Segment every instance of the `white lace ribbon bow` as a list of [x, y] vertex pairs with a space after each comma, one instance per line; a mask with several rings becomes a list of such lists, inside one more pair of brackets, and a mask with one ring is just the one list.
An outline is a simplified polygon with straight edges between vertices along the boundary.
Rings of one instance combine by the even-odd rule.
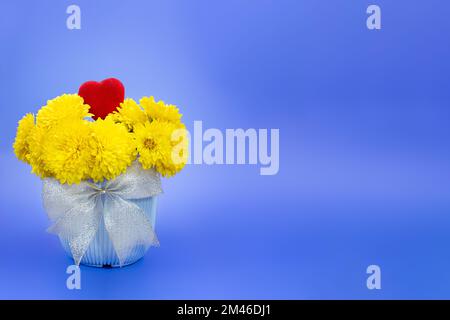
[[147, 248], [151, 246], [157, 246], [159, 243], [152, 225], [144, 211], [138, 206], [129, 200], [146, 198], [156, 196], [162, 192], [160, 176], [155, 170], [143, 170], [139, 163], [135, 162], [124, 173], [113, 180], [107, 181], [100, 185], [84, 181], [78, 184], [69, 185], [59, 183], [56, 179], [50, 178], [43, 179], [43, 203], [49, 217], [53, 224], [47, 231], [60, 236], [68, 241], [75, 263], [78, 265], [96, 234], [102, 218], [121, 265], [125, 262], [130, 253], [136, 245], [143, 245]]

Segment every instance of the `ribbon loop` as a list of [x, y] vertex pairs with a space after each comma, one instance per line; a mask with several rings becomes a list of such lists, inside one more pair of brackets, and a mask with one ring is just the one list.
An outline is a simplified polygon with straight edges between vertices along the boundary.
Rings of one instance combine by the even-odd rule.
[[121, 265], [124, 263], [135, 246], [142, 245], [146, 247], [159, 245], [153, 226], [142, 209], [128, 200], [157, 196], [162, 192], [160, 177], [154, 169], [143, 170], [139, 163], [134, 162], [125, 173], [101, 186], [84, 181], [76, 185], [65, 185], [52, 178], [43, 179], [43, 202], [48, 215], [53, 224], [47, 231], [68, 240], [71, 252], [77, 266], [97, 233], [102, 216], [105, 226]]

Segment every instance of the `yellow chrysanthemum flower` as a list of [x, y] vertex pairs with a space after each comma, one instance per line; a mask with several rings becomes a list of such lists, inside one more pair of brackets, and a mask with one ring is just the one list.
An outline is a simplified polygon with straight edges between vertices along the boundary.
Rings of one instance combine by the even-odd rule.
[[115, 123], [110, 119], [103, 120], [98, 118], [92, 125], [93, 134], [90, 140], [90, 151], [93, 158], [91, 165], [90, 177], [96, 182], [104, 181], [102, 179], [112, 179], [125, 172], [128, 167], [136, 157], [136, 146], [132, 134], [127, 131], [124, 126]]
[[[138, 125], [135, 129], [134, 135], [136, 140], [137, 150], [139, 154], [139, 160], [144, 169], [155, 168], [162, 176], [172, 176], [183, 168], [186, 162], [182, 160], [188, 157], [183, 157], [183, 153], [187, 155], [187, 148], [177, 152], [175, 147], [177, 147], [181, 140], [179, 136], [174, 139], [172, 135], [176, 135], [178, 130], [180, 130], [179, 125], [177, 125], [163, 121], [153, 120], [152, 122], [148, 122], [143, 125]], [[173, 156], [174, 149], [178, 156], [174, 157]], [[181, 162], [180, 159], [180, 152], [181, 152]]]
[[32, 131], [28, 139], [30, 153], [28, 159], [29, 157], [29, 162], [32, 168], [32, 172], [42, 178], [51, 177], [52, 173], [46, 167], [44, 156], [44, 146], [48, 138], [48, 129], [41, 126], [36, 126]]
[[140, 101], [140, 105], [145, 111], [148, 117], [153, 120], [164, 121], [171, 122], [169, 123], [180, 124], [182, 115], [177, 107], [173, 105], [167, 105], [162, 101], [156, 102], [153, 96], [148, 97], [143, 97]]
[[27, 163], [29, 163], [30, 150], [29, 145], [29, 138], [32, 132], [35, 128], [35, 119], [33, 114], [28, 113], [19, 121], [15, 141], [13, 145], [14, 151], [17, 158]]
[[46, 128], [50, 128], [55, 125], [65, 120], [81, 120], [87, 117], [93, 116], [89, 112], [90, 105], [84, 104], [83, 98], [76, 94], [64, 94], [53, 99], [48, 101], [46, 106], [43, 106], [39, 111], [36, 118], [36, 125]]
[[111, 118], [115, 122], [124, 125], [129, 132], [132, 132], [136, 125], [145, 123], [148, 119], [146, 114], [136, 102], [132, 99], [128, 98], [122, 103], [120, 105], [114, 113], [110, 114], [107, 118]]
[[54, 177], [62, 183], [67, 183], [69, 184], [78, 183], [87, 178], [90, 171], [89, 167], [91, 162], [91, 153], [88, 145], [92, 135], [92, 130], [90, 127], [90, 122], [83, 120], [67, 120], [59, 123], [49, 130], [47, 134], [47, 140], [43, 147], [43, 156], [46, 168], [52, 173]]
[[134, 134], [136, 140], [137, 150], [139, 154], [139, 160], [145, 170], [156, 166], [157, 163], [165, 160], [171, 149], [170, 134], [167, 129], [169, 128], [162, 123], [156, 120], [151, 122], [147, 122], [143, 125], [136, 126]]

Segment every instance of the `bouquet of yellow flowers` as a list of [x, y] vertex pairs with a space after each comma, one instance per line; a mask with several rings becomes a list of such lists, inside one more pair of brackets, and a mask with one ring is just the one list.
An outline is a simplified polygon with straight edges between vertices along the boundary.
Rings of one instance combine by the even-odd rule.
[[51, 100], [39, 110], [36, 117], [32, 114], [25, 115], [19, 122], [14, 148], [16, 156], [32, 166], [32, 172], [43, 178], [54, 177], [62, 183], [72, 184], [91, 179], [96, 182], [115, 178], [126, 170], [136, 158], [145, 170], [153, 168], [163, 176], [173, 176], [183, 168], [187, 161], [187, 153], [185, 127], [181, 120], [181, 114], [176, 106], [166, 104], [162, 101], [156, 102], [153, 97], [143, 97], [138, 104], [132, 99], [125, 99], [114, 112], [103, 118], [92, 121], [93, 114], [89, 113], [90, 106], [77, 94], [65, 94]]
[[64, 246], [76, 262], [99, 266], [129, 264], [141, 257], [149, 246], [157, 244], [154, 228], [155, 197], [162, 191], [160, 187], [160, 176], [169, 177], [179, 172], [186, 165], [188, 145], [187, 134], [179, 110], [176, 106], [157, 101], [152, 97], [143, 97], [138, 103], [130, 98], [124, 99], [124, 87], [117, 79], [111, 78], [100, 82], [88, 81], [80, 87], [78, 94], [64, 94], [49, 101], [38, 111], [37, 115], [27, 114], [19, 122], [16, 138], [13, 147], [17, 158], [31, 165], [32, 171], [44, 180], [43, 200], [44, 205], [51, 220], [56, 223], [49, 230], [59, 235]]

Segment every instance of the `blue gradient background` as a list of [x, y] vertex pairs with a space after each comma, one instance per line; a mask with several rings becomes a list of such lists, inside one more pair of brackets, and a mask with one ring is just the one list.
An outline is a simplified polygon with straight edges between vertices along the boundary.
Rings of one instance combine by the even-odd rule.
[[[450, 298], [450, 151], [449, 146], [450, 86], [450, 2], [442, 0], [400, 1], [305, 0], [301, 1], [266, 0], [188, 1], [2, 1], [0, 25], [1, 57], [0, 170], [0, 298], [87, 299], [177, 299], [250, 298], [255, 299]], [[126, 95], [136, 99], [148, 94], [180, 106], [190, 130], [194, 120], [202, 120], [205, 128], [280, 128], [280, 172], [274, 176], [259, 176], [259, 166], [218, 166], [190, 165], [176, 177], [164, 181], [165, 194], [160, 198], [156, 227], [162, 247], [151, 250], [143, 260], [127, 268], [110, 270], [82, 267], [82, 291], [66, 289], [66, 268], [70, 263], [56, 237], [44, 231], [50, 224], [42, 207], [40, 179], [30, 174], [30, 168], [15, 159], [11, 149], [17, 121], [27, 112], [35, 112], [50, 98], [76, 90], [83, 81], [117, 76], [126, 85]], [[382, 31], [369, 31], [366, 27], [366, 7], [374, 2], [382, 7]], [[74, 2], [82, 8], [82, 30], [67, 30], [65, 8]], [[366, 267], [374, 263], [382, 268], [382, 290], [366, 289]]]

